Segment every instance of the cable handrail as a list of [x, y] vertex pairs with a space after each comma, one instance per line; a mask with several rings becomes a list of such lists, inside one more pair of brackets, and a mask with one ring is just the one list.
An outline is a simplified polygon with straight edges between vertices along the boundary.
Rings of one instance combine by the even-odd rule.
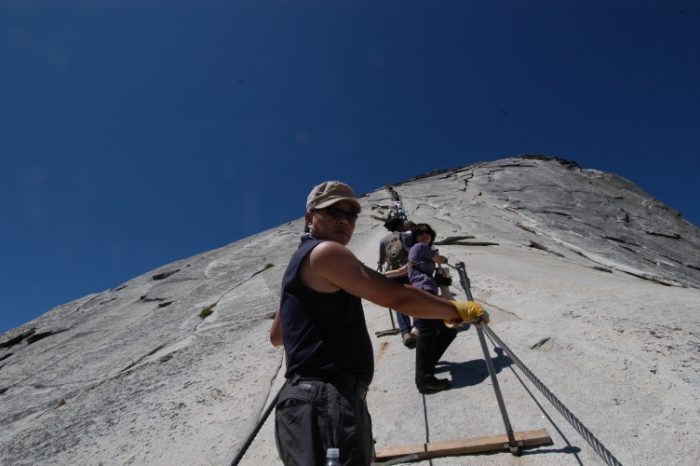
[[[480, 326], [488, 336], [491, 342], [500, 346], [503, 350], [523, 373], [540, 391], [601, 457], [609, 466], [623, 466], [615, 457], [583, 424], [524, 364], [515, 354], [495, 333], [487, 324], [480, 322]], [[457, 270], [460, 278], [460, 283], [464, 289], [469, 301], [473, 301], [469, 280], [464, 262], [460, 261], [453, 266], [449, 264], [449, 266]]]
[[[591, 446], [608, 466], [623, 466], [615, 457], [571, 411], [554, 395], [495, 333], [487, 324], [482, 322], [478, 325], [486, 334], [493, 344], [500, 347], [523, 373], [540, 391], [575, 429]], [[281, 391], [280, 390], [263, 413], [257, 424], [229, 466], [237, 466], [275, 406]], [[465, 291], [468, 300], [473, 301], [470, 283], [464, 262], [460, 261], [454, 265], [444, 262], [450, 267], [458, 271], [460, 282]], [[509, 421], [504, 417], [507, 429], [509, 428]], [[484, 358], [488, 356], [484, 350]], [[400, 459], [407, 461], [408, 457]], [[387, 189], [391, 186], [387, 184]]]
[[480, 324], [491, 341], [502, 349], [511, 359], [516, 365], [564, 417], [591, 446], [609, 466], [623, 466], [615, 457], [585, 426], [534, 374], [522, 362], [502, 340], [486, 324]]

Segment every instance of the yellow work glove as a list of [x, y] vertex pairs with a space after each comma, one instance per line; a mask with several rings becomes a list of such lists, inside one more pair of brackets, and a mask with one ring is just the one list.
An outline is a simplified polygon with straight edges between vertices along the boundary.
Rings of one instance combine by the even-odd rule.
[[459, 314], [462, 321], [461, 323], [456, 325], [448, 320], [444, 320], [445, 325], [449, 328], [455, 328], [468, 321], [480, 320], [487, 324], [490, 322], [488, 314], [479, 305], [472, 301], [462, 302], [450, 301], [455, 307]]

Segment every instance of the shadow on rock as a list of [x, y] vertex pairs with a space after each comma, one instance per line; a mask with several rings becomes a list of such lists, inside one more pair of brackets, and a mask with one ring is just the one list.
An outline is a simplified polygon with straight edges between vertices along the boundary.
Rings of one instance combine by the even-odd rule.
[[[529, 456], [547, 454], [564, 454], [575, 455], [577, 460], [578, 464], [582, 464], [577, 455], [581, 452], [581, 448], [573, 446], [567, 446], [559, 449], [547, 448], [540, 448], [536, 447], [532, 448], [526, 448], [521, 451], [521, 456]], [[499, 456], [505, 453], [503, 450], [495, 451], [476, 453], [468, 456], [480, 456], [484, 457], [489, 456]]]
[[[477, 385], [481, 383], [489, 377], [488, 368], [485, 361], [482, 359], [457, 363], [446, 361], [440, 361], [436, 367], [436, 375], [442, 373], [449, 372], [452, 380], [450, 386], [453, 389]], [[497, 355], [492, 361], [497, 374], [501, 372], [503, 368], [511, 366], [513, 362], [510, 357], [504, 354], [502, 348], [494, 348], [493, 350]]]
[[523, 450], [522, 453], [523, 456], [529, 455], [544, 454], [553, 453], [562, 454], [560, 453], [566, 454], [570, 454], [577, 455], [581, 452], [581, 448], [574, 446], [568, 446], [558, 449], [552, 449], [540, 448], [529, 450]]

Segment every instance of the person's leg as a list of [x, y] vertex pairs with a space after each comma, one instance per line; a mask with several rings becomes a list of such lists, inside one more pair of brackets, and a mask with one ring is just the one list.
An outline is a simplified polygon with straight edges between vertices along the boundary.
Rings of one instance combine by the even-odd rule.
[[397, 312], [396, 311], [396, 316], [402, 336], [410, 332], [411, 330], [410, 317], [404, 314]]
[[278, 453], [281, 460], [285, 466], [303, 466], [311, 464], [322, 464], [326, 457], [320, 428], [318, 424], [319, 414], [318, 396], [322, 389], [319, 385], [323, 382], [298, 382], [293, 385], [289, 380], [281, 392], [276, 406], [275, 421], [275, 439]]
[[[405, 337], [405, 335], [409, 334], [412, 329], [410, 317], [402, 313], [396, 312], [397, 319], [401, 334], [405, 344], [411, 344], [415, 341], [415, 337], [412, 335], [409, 337]], [[392, 280], [398, 283], [403, 284], [411, 284], [407, 276], [392, 278]], [[414, 318], [414, 326], [415, 324], [415, 320]]]
[[324, 464], [327, 448], [339, 448], [342, 466], [367, 466], [373, 461], [374, 447], [370, 417], [364, 402], [354, 394], [338, 389], [331, 384], [320, 381], [300, 381], [294, 386], [290, 381], [281, 393], [276, 408], [275, 438], [279, 455], [285, 466], [305, 466], [315, 464]]
[[416, 384], [426, 383], [425, 382], [434, 378], [435, 365], [434, 363], [435, 359], [437, 328], [437, 323], [442, 321], [431, 319], [419, 319], [418, 326], [419, 334], [416, 345], [416, 355], [415, 378]]
[[328, 445], [339, 449], [340, 461], [343, 466], [368, 466], [374, 459], [374, 442], [372, 432], [371, 419], [365, 403], [359, 397], [343, 390], [340, 390], [328, 384], [328, 410], [329, 420], [334, 426], [333, 445]]
[[435, 347], [433, 367], [434, 368], [441, 358], [446, 350], [452, 342], [456, 337], [457, 333], [456, 329], [451, 329], [443, 326], [443, 328], [440, 328], [439, 333], [436, 338]]

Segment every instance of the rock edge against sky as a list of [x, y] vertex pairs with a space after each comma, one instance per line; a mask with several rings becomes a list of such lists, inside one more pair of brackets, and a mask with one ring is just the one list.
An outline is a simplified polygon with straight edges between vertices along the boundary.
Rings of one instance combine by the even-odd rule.
[[[412, 220], [429, 222], [437, 231], [441, 254], [466, 262], [476, 299], [492, 313], [492, 328], [540, 378], [624, 464], [698, 464], [697, 440], [700, 427], [700, 327], [696, 313], [700, 299], [700, 230], [625, 179], [560, 160], [524, 156], [432, 172], [395, 185]], [[40, 464], [229, 464], [282, 380], [283, 352], [268, 345], [267, 334], [278, 300], [282, 272], [296, 247], [303, 224], [299, 219], [212, 251], [169, 264], [111, 289], [63, 305], [0, 336], [0, 464]], [[450, 348], [440, 370], [453, 380], [452, 390], [421, 397], [413, 385], [413, 352], [403, 347], [398, 336], [373, 338], [377, 370], [368, 398], [378, 448], [497, 434], [503, 430], [473, 332], [465, 331]], [[555, 443], [517, 459], [506, 453], [469, 458], [470, 464], [603, 464], [599, 457], [517, 371], [503, 352], [491, 349], [513, 426], [518, 431], [546, 428]], [[387, 233], [380, 221], [392, 203], [388, 192], [381, 187], [360, 197], [364, 210], [349, 248], [370, 268], [376, 263], [379, 239]], [[279, 464], [269, 420], [241, 464]], [[370, 333], [391, 326], [386, 309], [364, 303]], [[433, 465], [464, 464], [464, 458], [433, 459]], [[452, 287], [458, 299], [465, 297], [460, 288]]]

